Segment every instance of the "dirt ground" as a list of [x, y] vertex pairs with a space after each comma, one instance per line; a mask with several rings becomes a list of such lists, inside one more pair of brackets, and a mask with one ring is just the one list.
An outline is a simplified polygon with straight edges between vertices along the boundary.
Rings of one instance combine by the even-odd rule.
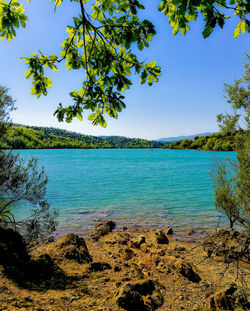
[[[31, 248], [32, 258], [50, 261], [53, 272], [49, 274], [48, 278], [44, 277], [35, 282], [31, 281], [16, 280], [7, 276], [4, 267], [0, 265], [0, 310], [34, 310], [38, 311], [47, 310], [62, 310], [115, 311], [128, 310], [132, 311], [201, 310], [243, 310], [248, 308], [247, 298], [250, 283], [249, 270], [249, 262], [245, 260], [237, 266], [237, 262], [228, 260], [207, 250], [203, 238], [196, 238], [187, 233], [182, 239], [166, 229], [160, 230], [150, 230], [142, 231], [124, 230], [116, 231], [108, 230], [96, 238], [94, 230], [85, 240], [76, 238], [73, 234], [62, 238], [58, 242], [47, 238], [42, 245], [36, 245]], [[224, 241], [216, 241], [215, 244], [220, 246]], [[47, 253], [50, 257], [42, 257]], [[43, 275], [47, 275], [46, 268]]]

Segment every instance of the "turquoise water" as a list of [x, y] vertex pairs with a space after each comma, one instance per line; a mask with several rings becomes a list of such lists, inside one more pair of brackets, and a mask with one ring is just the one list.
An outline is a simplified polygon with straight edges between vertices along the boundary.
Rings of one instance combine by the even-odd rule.
[[[124, 224], [130, 224], [137, 223], [151, 226], [160, 225], [170, 225], [180, 227], [212, 227], [218, 220], [218, 213], [215, 208], [211, 180], [208, 172], [214, 157], [221, 159], [225, 157], [235, 157], [234, 152], [211, 152], [188, 150], [137, 149], [127, 150], [118, 149], [108, 150], [23, 150], [19, 154], [27, 161], [31, 156], [38, 158], [40, 166], [44, 166], [49, 179], [47, 190], [47, 197], [50, 204], [59, 210], [59, 228], [62, 230], [90, 228], [97, 219], [110, 218]], [[15, 207], [14, 212], [17, 218], [25, 216], [25, 202]], [[221, 221], [225, 222], [223, 216]]]

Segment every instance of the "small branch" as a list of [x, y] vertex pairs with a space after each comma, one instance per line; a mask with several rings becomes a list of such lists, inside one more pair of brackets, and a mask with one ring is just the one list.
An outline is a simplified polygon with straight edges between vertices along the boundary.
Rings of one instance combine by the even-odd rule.
[[221, 1], [217, 1], [215, 2], [227, 9], [231, 9], [235, 11], [237, 11], [237, 7], [233, 8], [235, 7], [230, 7], [226, 5], [225, 4], [220, 2]]

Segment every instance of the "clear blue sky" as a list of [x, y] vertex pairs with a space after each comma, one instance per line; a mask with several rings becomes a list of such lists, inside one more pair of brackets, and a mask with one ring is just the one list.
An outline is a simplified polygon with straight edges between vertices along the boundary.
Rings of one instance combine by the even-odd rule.
[[69, 91], [80, 88], [83, 72], [77, 71], [68, 72], [62, 65], [57, 73], [48, 73], [53, 80], [53, 87], [49, 91], [47, 97], [42, 97], [38, 99], [30, 94], [31, 81], [24, 77], [26, 67], [21, 57], [40, 49], [46, 54], [58, 53], [58, 46], [63, 41], [66, 34], [65, 30], [67, 25], [72, 25], [72, 17], [79, 13], [77, 5], [66, 2], [55, 13], [53, 3], [48, 0], [36, 0], [29, 3], [23, 1], [26, 13], [30, 19], [26, 28], [18, 30], [16, 38], [10, 42], [4, 40], [0, 41], [0, 59], [1, 77], [0, 84], [8, 87], [12, 96], [16, 101], [17, 110], [12, 114], [13, 122], [30, 125], [47, 126], [53, 126], [92, 135], [118, 135], [154, 139], [156, 138], [217, 131], [216, 114], [228, 110], [229, 106], [223, 96], [223, 83], [234, 83], [234, 78], [242, 76], [243, 70], [244, 56], [249, 50], [249, 34], [240, 35], [237, 39], [233, 39], [233, 31], [237, 23], [237, 19], [230, 20], [225, 26], [223, 30], [216, 29], [208, 39], [202, 39], [203, 21], [193, 23], [189, 32], [184, 36], [180, 34], [173, 36], [171, 28], [162, 13], [157, 12], [157, 5], [160, 1], [144, 1], [147, 8], [142, 16], [152, 21], [156, 25], [157, 34], [151, 43], [150, 47], [143, 51], [140, 59], [155, 60], [162, 68], [162, 75], [159, 82], [151, 87], [139, 85], [139, 78], [133, 78], [134, 83], [130, 90], [125, 92], [127, 108], [120, 114], [118, 120], [108, 119], [108, 128], [94, 127], [87, 119], [87, 111], [82, 122], [75, 120], [71, 124], [59, 123], [53, 114], [59, 102], [70, 104]]

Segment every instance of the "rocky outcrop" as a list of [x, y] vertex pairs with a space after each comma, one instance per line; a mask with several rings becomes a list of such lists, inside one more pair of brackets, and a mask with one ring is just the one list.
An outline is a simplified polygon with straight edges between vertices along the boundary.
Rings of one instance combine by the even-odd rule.
[[129, 282], [122, 286], [116, 294], [115, 299], [116, 304], [120, 307], [126, 310], [131, 311], [131, 310], [136, 311], [151, 311], [155, 310], [163, 304], [163, 298], [156, 283], [148, 278], [143, 280], [139, 280], [134, 282]]
[[107, 221], [102, 221], [98, 223], [95, 225], [95, 229], [92, 230], [89, 235], [89, 239], [93, 241], [98, 241], [100, 238], [101, 237], [108, 234], [108, 233], [112, 232], [112, 231], [115, 226], [115, 222], [114, 222], [111, 220]]
[[68, 259], [77, 261], [79, 263], [88, 263], [92, 261], [92, 259], [88, 251], [87, 245], [86, 244], [84, 238], [80, 238], [78, 235], [72, 234], [67, 234], [54, 243], [51, 244], [49, 250], [49, 254], [54, 258], [58, 260]]

